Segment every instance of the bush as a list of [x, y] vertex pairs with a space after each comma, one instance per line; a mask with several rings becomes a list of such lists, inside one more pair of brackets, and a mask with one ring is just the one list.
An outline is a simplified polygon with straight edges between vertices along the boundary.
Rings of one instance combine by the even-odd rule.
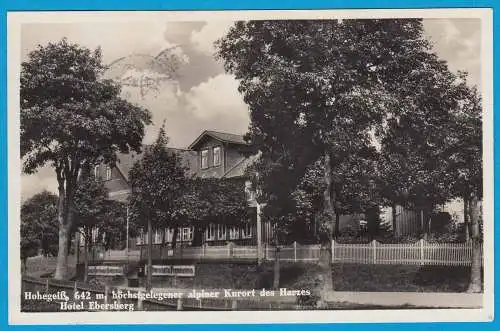
[[305, 308], [316, 308], [321, 299], [321, 298], [317, 293], [313, 292], [310, 295], [300, 296], [297, 297], [297, 305], [298, 305]]

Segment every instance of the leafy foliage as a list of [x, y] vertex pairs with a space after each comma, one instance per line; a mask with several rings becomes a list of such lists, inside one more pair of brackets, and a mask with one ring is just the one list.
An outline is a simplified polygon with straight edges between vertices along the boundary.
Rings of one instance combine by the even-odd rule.
[[117, 150], [125, 153], [131, 150], [139, 151], [144, 133], [144, 125], [150, 123], [150, 115], [148, 111], [133, 105], [120, 98], [120, 86], [110, 80], [102, 80], [101, 76], [106, 68], [102, 63], [101, 49], [93, 51], [68, 42], [64, 39], [56, 43], [50, 43], [46, 46], [40, 46], [29, 54], [28, 61], [22, 63], [21, 76], [21, 154], [24, 159], [24, 172], [31, 173], [48, 162], [57, 169], [60, 176], [71, 175], [76, 176], [82, 162], [102, 158], [107, 162], [115, 162]]
[[[74, 197], [75, 227], [79, 229], [86, 240], [90, 243], [92, 230], [94, 228], [99, 228], [99, 241], [104, 241], [106, 250], [116, 246], [126, 238], [126, 204], [109, 199], [107, 190], [102, 181], [97, 181], [91, 177], [87, 177], [80, 182]], [[130, 233], [135, 234], [134, 228]]]
[[177, 201], [178, 208], [174, 211], [174, 216], [179, 222], [201, 227], [207, 226], [209, 222], [221, 224], [240, 224], [247, 218], [247, 202], [244, 190], [244, 184], [243, 180], [230, 178], [225, 179], [211, 178], [194, 178], [188, 180], [188, 184], [184, 192]]
[[176, 203], [186, 187], [185, 170], [181, 163], [180, 158], [177, 154], [167, 149], [167, 145], [168, 139], [163, 125], [156, 141], [153, 145], [146, 149], [141, 159], [134, 164], [130, 172], [131, 197], [130, 204], [131, 219], [135, 221], [139, 226], [145, 224], [149, 218], [155, 227], [173, 225], [177, 221], [176, 216]]
[[50, 43], [29, 53], [27, 61], [22, 63], [20, 80], [21, 156], [23, 160], [23, 172], [30, 174], [47, 164], [55, 169], [58, 183], [58, 219], [60, 230], [58, 259], [55, 278], [62, 279], [68, 277], [68, 250], [71, 232], [74, 227], [72, 213], [73, 207], [73, 199], [78, 183], [78, 177], [83, 167], [88, 167], [98, 162], [113, 164], [116, 160], [116, 152], [126, 153], [132, 150], [139, 152], [144, 134], [145, 125], [149, 125], [151, 116], [149, 112], [120, 98], [120, 87], [117, 83], [101, 78], [105, 67], [102, 62], [100, 49], [92, 51], [64, 39], [56, 43]]
[[[267, 204], [265, 211], [274, 219], [287, 215], [294, 201], [289, 198], [310, 166], [326, 154], [331, 158], [331, 178], [324, 179], [333, 202], [337, 207], [349, 198], [349, 192], [344, 192], [341, 184], [350, 160], [372, 148], [371, 134], [380, 124], [389, 111], [395, 111], [397, 103], [390, 91], [399, 83], [395, 79], [399, 74], [403, 75], [413, 70], [415, 59], [434, 58], [429, 52], [430, 46], [422, 37], [421, 20], [324, 20], [295, 21], [261, 21], [237, 22], [225, 37], [218, 41], [218, 56], [224, 60], [225, 68], [240, 80], [240, 90], [250, 108], [251, 124], [247, 138], [262, 152], [261, 164], [256, 166], [263, 198]], [[320, 205], [328, 210], [328, 204], [325, 199]], [[325, 219], [331, 218], [334, 210], [329, 210]]]
[[58, 237], [57, 206], [58, 196], [47, 191], [44, 191], [28, 199], [21, 207], [21, 258], [24, 259], [28, 257], [36, 255], [40, 249], [45, 254], [57, 254], [57, 246], [54, 247]]

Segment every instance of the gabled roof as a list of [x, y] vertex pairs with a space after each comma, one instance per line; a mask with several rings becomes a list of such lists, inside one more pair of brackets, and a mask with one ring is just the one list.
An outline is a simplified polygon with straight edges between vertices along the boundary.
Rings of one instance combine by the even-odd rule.
[[[129, 178], [129, 173], [132, 167], [137, 160], [140, 160], [145, 150], [151, 146], [149, 145], [143, 145], [141, 153], [131, 152], [127, 154], [118, 153], [118, 159], [116, 163], [116, 167], [128, 182]], [[173, 153], [177, 153], [181, 159], [182, 164], [187, 168], [188, 175], [192, 175], [196, 173], [197, 169], [197, 156], [196, 152], [188, 150], [176, 148], [167, 147], [168, 151]]]
[[208, 136], [220, 141], [223, 142], [241, 145], [250, 145], [244, 140], [243, 135], [240, 135], [222, 132], [209, 130], [206, 130], [202, 132], [188, 148], [190, 150], [195, 148], [204, 138]]

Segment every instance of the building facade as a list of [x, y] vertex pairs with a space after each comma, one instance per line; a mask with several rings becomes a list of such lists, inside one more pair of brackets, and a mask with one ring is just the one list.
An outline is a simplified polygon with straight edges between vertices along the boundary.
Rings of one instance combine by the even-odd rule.
[[[249, 222], [240, 222], [245, 225], [238, 226], [210, 223], [205, 226], [201, 242], [194, 240], [196, 229], [191, 226], [180, 227], [176, 229], [172, 228], [155, 229], [152, 240], [154, 245], [171, 246], [174, 242], [174, 236], [177, 231], [175, 243], [180, 246], [205, 245], [220, 245], [232, 242], [238, 245], [259, 245], [269, 242], [272, 236], [270, 223], [260, 222], [260, 207], [257, 203], [250, 182], [245, 178], [246, 168], [255, 161], [259, 154], [253, 153], [251, 146], [244, 141], [243, 136], [215, 131], [205, 131], [185, 149], [168, 148], [171, 153], [176, 153], [187, 170], [186, 176], [190, 177], [226, 179], [241, 181], [241, 189], [246, 191]], [[103, 165], [96, 166], [94, 173], [96, 179], [103, 180], [111, 198], [122, 202], [126, 202], [130, 193], [129, 176], [130, 170], [135, 162], [140, 159], [141, 155], [136, 153], [120, 154], [115, 167]], [[146, 231], [142, 231], [128, 247], [146, 245], [148, 237]]]

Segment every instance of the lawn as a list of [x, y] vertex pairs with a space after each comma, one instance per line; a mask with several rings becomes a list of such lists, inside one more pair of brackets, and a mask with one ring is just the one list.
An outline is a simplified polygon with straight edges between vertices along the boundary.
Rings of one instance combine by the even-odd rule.
[[[335, 264], [332, 271], [335, 291], [351, 291], [438, 292], [463, 292], [467, 290], [470, 272], [468, 267], [438, 266], [386, 265], [354, 264]], [[248, 264], [229, 264], [201, 263], [196, 265], [196, 275], [195, 279], [185, 278], [179, 278], [153, 277], [153, 287], [209, 288], [258, 289], [272, 287], [273, 279], [273, 264], [265, 263], [260, 266]], [[292, 289], [302, 288], [307, 289], [315, 288], [319, 283], [318, 275], [320, 269], [314, 264], [290, 263], [282, 263], [281, 268], [280, 287], [286, 287]]]

